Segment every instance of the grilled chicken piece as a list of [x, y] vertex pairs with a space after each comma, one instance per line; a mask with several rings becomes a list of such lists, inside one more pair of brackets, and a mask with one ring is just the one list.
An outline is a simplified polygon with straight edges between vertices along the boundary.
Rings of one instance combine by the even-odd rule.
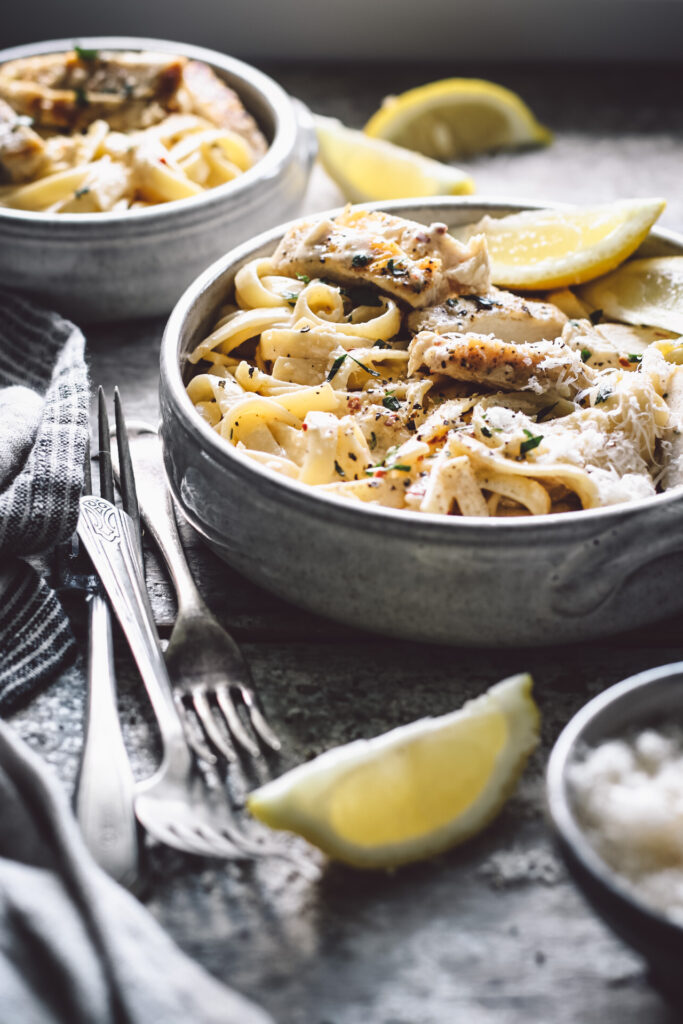
[[152, 53], [93, 51], [93, 57], [79, 56], [75, 50], [65, 53], [44, 55], [10, 61], [0, 65], [0, 95], [17, 113], [32, 117], [36, 125], [43, 128], [80, 130], [99, 118], [105, 119], [113, 129], [126, 130], [140, 128], [161, 119], [174, 101], [186, 61], [184, 57]]
[[349, 207], [334, 220], [310, 220], [294, 225], [281, 241], [273, 257], [274, 267], [286, 274], [304, 273], [316, 277], [329, 276], [341, 284], [370, 283], [415, 308], [430, 306], [453, 294], [487, 292], [490, 287], [490, 274], [486, 242], [483, 236], [474, 236], [465, 245], [449, 235], [446, 225], [437, 223], [428, 227], [379, 211], [369, 212]]
[[183, 69], [182, 84], [188, 95], [193, 111], [221, 128], [225, 128], [238, 134], [248, 142], [256, 159], [260, 158], [267, 150], [267, 142], [251, 115], [246, 111], [238, 95], [221, 80], [208, 65], [197, 61], [189, 61]]
[[38, 174], [45, 159], [45, 146], [42, 139], [30, 126], [28, 119], [19, 115], [4, 101], [0, 100], [0, 178], [15, 184], [28, 181]]
[[539, 392], [552, 389], [559, 394], [570, 396], [594, 383], [595, 372], [583, 364], [580, 354], [559, 341], [545, 341], [515, 345], [492, 337], [474, 334], [439, 334], [424, 330], [414, 338], [409, 347], [409, 374], [419, 371], [444, 375], [460, 381], [474, 382], [505, 390], [534, 390]]
[[528, 299], [494, 287], [485, 295], [466, 295], [450, 298], [440, 305], [411, 313], [407, 319], [408, 327], [416, 333], [422, 330], [430, 330], [439, 333], [473, 333], [493, 336], [503, 341], [516, 343], [556, 339], [561, 333], [568, 319], [557, 307], [549, 303]]

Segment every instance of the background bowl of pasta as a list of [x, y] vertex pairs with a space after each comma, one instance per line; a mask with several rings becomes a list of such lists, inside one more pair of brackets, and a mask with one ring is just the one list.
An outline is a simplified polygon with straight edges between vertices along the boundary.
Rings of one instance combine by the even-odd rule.
[[213, 51], [169, 41], [122, 37], [51, 41], [0, 51], [0, 276], [3, 286], [24, 291], [81, 320], [110, 320], [167, 313], [193, 278], [223, 252], [271, 224], [292, 215], [304, 193], [315, 153], [315, 137], [309, 113], [268, 77], [245, 63]]
[[[182, 512], [215, 553], [255, 582], [303, 607], [350, 625], [404, 638], [461, 645], [512, 646], [578, 641], [621, 631], [683, 609], [683, 594], [677, 585], [683, 565], [683, 494], [680, 487], [661, 493], [634, 470], [639, 456], [631, 455], [628, 501], [605, 493], [615, 481], [607, 470], [585, 475], [566, 455], [619, 409], [633, 406], [635, 387], [651, 388], [644, 368], [611, 369], [614, 398], [583, 348], [574, 347], [566, 366], [552, 348], [535, 368], [526, 356], [512, 369], [534, 380], [507, 386], [506, 396], [472, 403], [472, 384], [486, 347], [464, 355], [439, 347], [438, 316], [488, 324], [496, 308], [522, 303], [525, 323], [560, 317], [568, 341], [576, 324], [542, 296], [519, 298], [496, 289], [488, 293], [477, 236], [455, 243], [445, 231], [532, 208], [529, 204], [457, 197], [372, 204], [321, 216], [319, 224], [284, 225], [236, 248], [203, 273], [184, 294], [168, 321], [161, 352], [162, 441], [169, 484]], [[399, 264], [391, 241], [379, 291], [349, 277], [370, 262], [361, 244], [372, 224], [388, 215], [418, 222], [408, 230], [415, 245], [436, 246], [458, 258], [449, 271], [453, 288], [460, 276], [460, 296], [437, 307], [411, 309], [411, 293], [438, 286], [429, 269], [423, 281]], [[317, 273], [308, 258], [336, 238], [341, 225], [361, 240], [341, 286], [332, 249]], [[653, 229], [637, 255], [683, 255], [683, 238]], [[639, 422], [655, 432], [663, 398], [655, 396]], [[616, 437], [593, 437], [593, 448], [609, 453]], [[411, 325], [412, 341], [403, 340], [396, 316]], [[546, 386], [557, 391], [556, 410], [548, 409]], [[548, 454], [554, 428], [563, 450]]]

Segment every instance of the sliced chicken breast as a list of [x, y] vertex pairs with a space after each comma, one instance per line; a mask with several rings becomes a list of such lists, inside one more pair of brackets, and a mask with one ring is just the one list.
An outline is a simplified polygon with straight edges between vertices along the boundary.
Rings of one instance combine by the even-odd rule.
[[256, 158], [262, 157], [267, 148], [267, 142], [252, 116], [245, 109], [238, 95], [221, 80], [208, 65], [197, 61], [189, 61], [183, 69], [182, 84], [189, 97], [193, 111], [221, 128], [225, 128], [238, 134], [248, 142]]
[[66, 53], [44, 55], [10, 61], [0, 65], [0, 95], [17, 113], [32, 117], [37, 127], [56, 129], [82, 129], [98, 118], [106, 119], [112, 128], [123, 130], [144, 127], [151, 117], [161, 118], [177, 92], [186, 59], [178, 56], [152, 53], [94, 51], [87, 57], [71, 51]]
[[286, 274], [304, 273], [312, 277], [330, 277], [342, 284], [370, 283], [415, 308], [431, 306], [452, 294], [488, 292], [490, 285], [490, 272], [486, 243], [483, 236], [474, 236], [465, 245], [449, 235], [446, 225], [437, 223], [425, 227], [414, 222], [379, 211], [354, 210], [350, 207], [334, 220], [308, 220], [295, 225], [282, 240], [273, 257], [276, 268]]
[[505, 390], [529, 390], [542, 391], [552, 389], [560, 394], [572, 395], [593, 383], [595, 373], [583, 364], [580, 354], [559, 341], [513, 344], [488, 336], [473, 334], [440, 334], [424, 331], [414, 337], [409, 348], [409, 373], [424, 372], [444, 375], [462, 381], [478, 383]]
[[441, 304], [430, 308], [413, 312], [407, 318], [408, 327], [416, 333], [422, 330], [429, 330], [438, 333], [473, 333], [493, 336], [503, 341], [516, 343], [556, 339], [562, 332], [568, 318], [555, 306], [549, 303], [521, 297], [510, 292], [493, 287], [484, 295], [475, 294], [449, 298]]

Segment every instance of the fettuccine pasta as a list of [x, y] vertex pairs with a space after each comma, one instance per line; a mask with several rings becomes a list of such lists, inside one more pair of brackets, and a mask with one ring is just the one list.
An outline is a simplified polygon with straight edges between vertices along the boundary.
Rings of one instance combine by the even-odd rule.
[[186, 389], [198, 412], [225, 441], [261, 465], [314, 488], [353, 500], [417, 512], [483, 517], [537, 515], [580, 510], [642, 498], [683, 483], [683, 345], [664, 331], [593, 322], [569, 290], [531, 300], [492, 287], [484, 239], [475, 234], [466, 245], [448, 235], [443, 225], [422, 226], [380, 213], [348, 210], [333, 221], [305, 222], [292, 229], [271, 257], [254, 259], [237, 271], [233, 301], [188, 358], [198, 370]]

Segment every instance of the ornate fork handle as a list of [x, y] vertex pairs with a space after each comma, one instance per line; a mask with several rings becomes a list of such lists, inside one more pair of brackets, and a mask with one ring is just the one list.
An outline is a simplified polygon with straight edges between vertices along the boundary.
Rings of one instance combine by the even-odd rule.
[[81, 497], [78, 533], [108, 594], [139, 669], [159, 725], [165, 760], [172, 756], [175, 769], [189, 771], [192, 759], [186, 746], [182, 725], [175, 708], [170, 683], [159, 643], [138, 557], [132, 521], [128, 515], [105, 500], [95, 496]]

